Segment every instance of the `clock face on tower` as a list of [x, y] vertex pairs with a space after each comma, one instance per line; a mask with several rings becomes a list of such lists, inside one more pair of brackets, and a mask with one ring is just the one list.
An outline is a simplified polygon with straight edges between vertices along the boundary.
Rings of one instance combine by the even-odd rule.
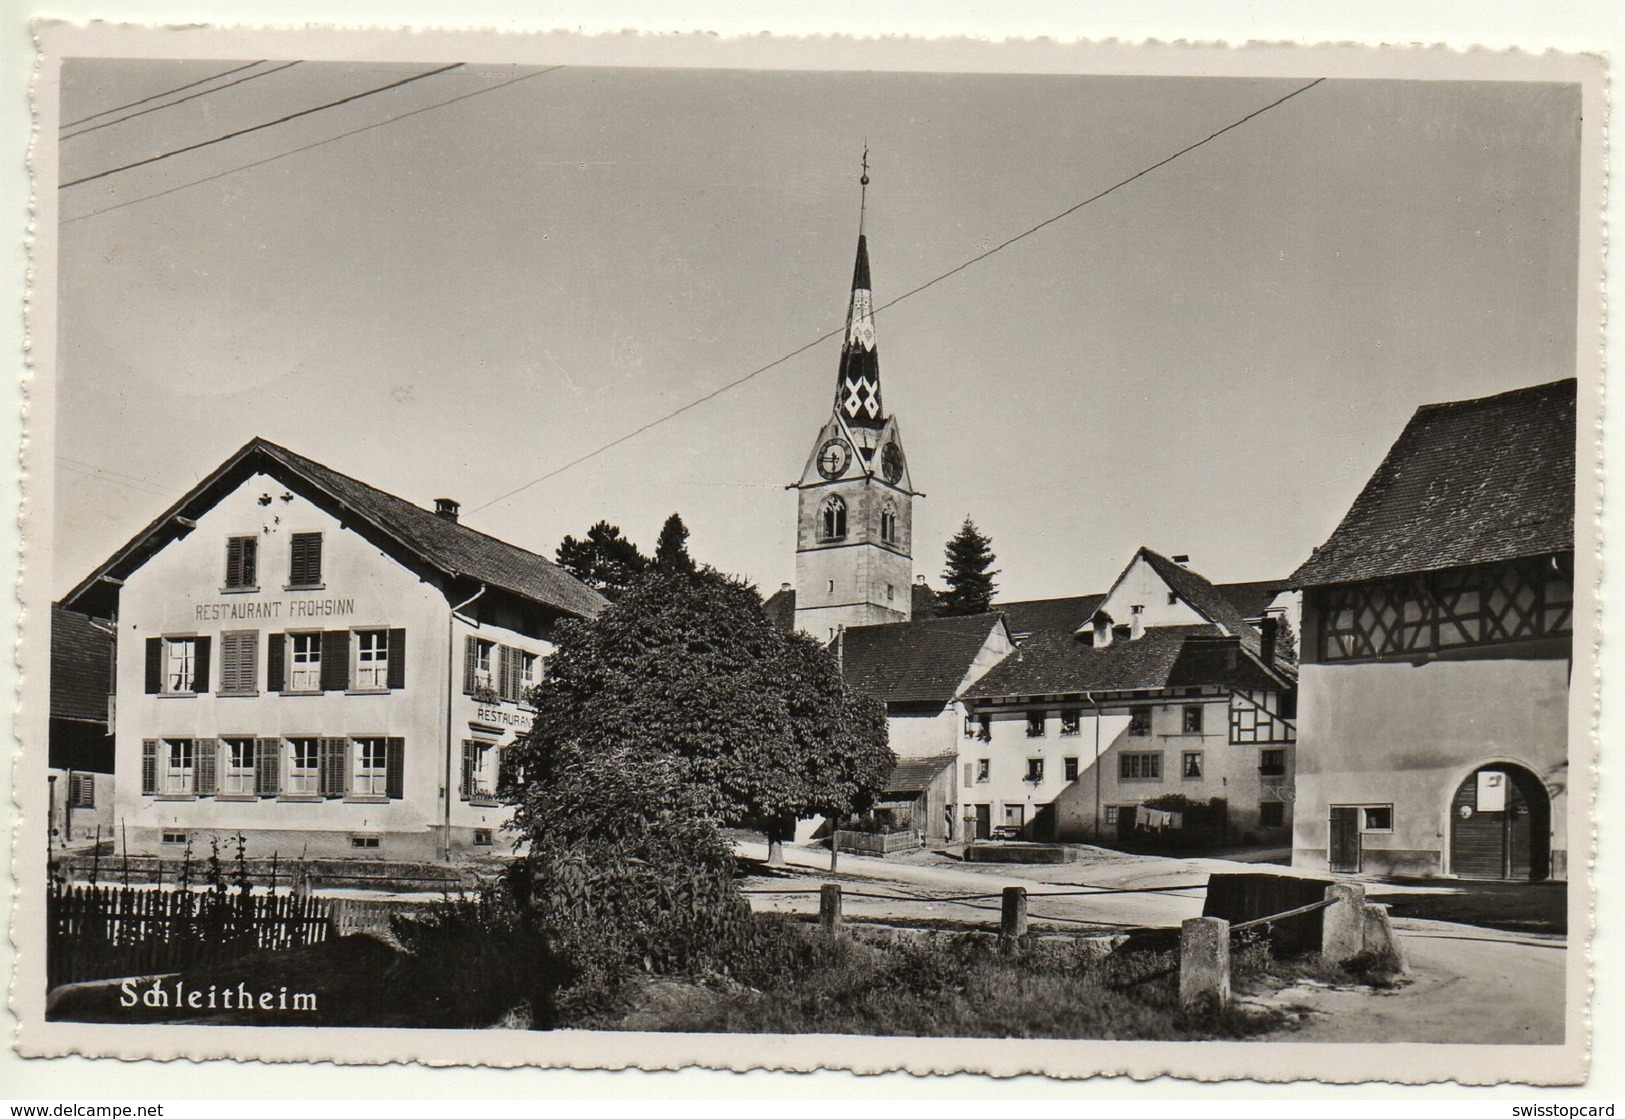
[[846, 470], [851, 458], [850, 447], [843, 439], [836, 437], [826, 441], [819, 450], [816, 461], [820, 474], [830, 480], [839, 478]]
[[900, 481], [903, 473], [903, 457], [899, 447], [896, 443], [887, 443], [882, 453], [882, 473], [886, 481], [895, 485]]

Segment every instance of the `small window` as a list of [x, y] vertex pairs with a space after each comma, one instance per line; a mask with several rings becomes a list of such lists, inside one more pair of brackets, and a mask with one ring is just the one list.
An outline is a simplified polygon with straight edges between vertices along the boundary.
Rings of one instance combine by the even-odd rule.
[[188, 841], [188, 833], [185, 831], [178, 831], [164, 830], [162, 834], [161, 840], [164, 845], [185, 845]]
[[494, 838], [493, 829], [485, 828], [476, 828], [473, 832], [472, 844], [475, 846], [492, 846], [494, 843]]
[[1109, 826], [1114, 826], [1118, 823], [1120, 807], [1113, 805], [1109, 805], [1105, 807], [1105, 824]]
[[977, 783], [986, 783], [990, 781], [990, 759], [979, 759], [977, 762], [976, 779]]
[[255, 743], [253, 738], [228, 738], [223, 740], [221, 761], [224, 767], [221, 775], [220, 792], [230, 795], [252, 795], [256, 792], [255, 771]]
[[540, 654], [524, 650], [517, 650], [519, 661], [519, 681], [521, 692], [521, 702], [528, 702], [530, 691], [539, 684]]
[[319, 794], [319, 739], [311, 737], [289, 739], [287, 743], [288, 771], [285, 793], [294, 796], [315, 796]]
[[1027, 715], [1027, 726], [1026, 733], [1028, 738], [1037, 738], [1044, 737], [1046, 733], [1046, 712], [1032, 712]]
[[95, 775], [90, 773], [75, 773], [70, 776], [68, 787], [68, 806], [74, 808], [95, 808]]
[[322, 583], [322, 532], [298, 532], [291, 535], [289, 581], [290, 588], [307, 587], [319, 587]]
[[496, 642], [482, 639], [474, 639], [474, 660], [473, 669], [475, 686], [483, 688], [493, 688], [495, 683], [494, 666]]
[[1201, 734], [1203, 727], [1203, 707], [1199, 705], [1188, 705], [1183, 708], [1183, 731], [1187, 734]]
[[881, 513], [881, 534], [882, 540], [888, 543], [896, 543], [898, 539], [896, 505], [888, 499]]
[[1390, 804], [1380, 806], [1368, 806], [1363, 809], [1363, 828], [1367, 831], [1391, 831], [1393, 826], [1393, 810]]
[[895, 602], [895, 593], [896, 589], [894, 585], [888, 583], [887, 588], [887, 602]]
[[1064, 737], [1078, 736], [1080, 732], [1081, 718], [1080, 712], [1075, 711], [1063, 711], [1060, 716], [1060, 735]]
[[1259, 771], [1262, 776], [1282, 776], [1286, 773], [1285, 758], [1285, 751], [1280, 749], [1267, 749], [1260, 752], [1260, 758]]
[[322, 635], [318, 631], [288, 634], [288, 667], [286, 685], [288, 692], [316, 692], [321, 690]]
[[1119, 755], [1119, 778], [1125, 780], [1161, 780], [1161, 763], [1162, 757], [1160, 753], [1127, 753]]
[[383, 737], [357, 737], [352, 741], [353, 765], [352, 793], [359, 796], [383, 797], [387, 795], [387, 739]]
[[1028, 758], [1027, 763], [1027, 770], [1025, 780], [1031, 783], [1041, 783], [1044, 778], [1044, 758]]
[[1203, 754], [1199, 751], [1187, 751], [1182, 754], [1182, 778], [1187, 779], [1200, 779], [1203, 775]]
[[192, 637], [166, 638], [164, 642], [165, 666], [162, 691], [167, 694], [193, 694], [198, 691], [196, 669], [198, 639]]
[[824, 540], [834, 540], [843, 539], [847, 533], [847, 506], [843, 499], [837, 495], [832, 494], [824, 500], [820, 508], [820, 538]]
[[358, 849], [374, 850], [380, 848], [380, 836], [373, 834], [352, 834], [350, 838], [351, 848]]
[[827, 592], [833, 595], [835, 592], [835, 579], [827, 579]]
[[963, 736], [967, 739], [973, 739], [978, 737], [979, 722], [976, 716], [971, 714], [966, 714], [963, 723]]
[[1064, 771], [1064, 779], [1069, 782], [1077, 780], [1079, 773], [1079, 758], [1075, 757], [1067, 757], [1063, 759]]
[[1006, 804], [1004, 810], [1004, 822], [1006, 826], [1021, 827], [1025, 822], [1025, 804]]
[[357, 690], [384, 690], [388, 689], [389, 665], [388, 630], [357, 630], [353, 644], [355, 651], [354, 671], [352, 675], [353, 687]]
[[1152, 728], [1152, 713], [1150, 708], [1135, 708], [1131, 713], [1130, 717], [1129, 734], [1135, 736], [1150, 736]]
[[1259, 807], [1259, 826], [1266, 828], [1277, 828], [1285, 826], [1283, 802], [1262, 802]]
[[257, 590], [257, 553], [258, 537], [249, 535], [230, 537], [227, 542], [226, 569], [224, 587], [230, 590]]
[[1178, 600], [1177, 592], [1169, 591], [1167, 595], [1167, 604], [1171, 606], [1177, 604]]

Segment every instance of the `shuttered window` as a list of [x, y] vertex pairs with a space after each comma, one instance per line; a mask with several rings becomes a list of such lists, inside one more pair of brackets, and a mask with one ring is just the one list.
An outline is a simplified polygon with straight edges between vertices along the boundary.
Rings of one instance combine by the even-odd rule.
[[95, 775], [90, 773], [75, 773], [70, 775], [69, 790], [69, 806], [75, 808], [93, 808], [95, 804]]
[[296, 692], [314, 692], [322, 690], [322, 633], [307, 632], [288, 635], [288, 665], [286, 690]]
[[405, 660], [406, 630], [399, 628], [388, 630], [388, 662], [387, 685], [390, 689], [404, 689], [406, 682]]
[[259, 632], [255, 630], [229, 631], [221, 635], [220, 695], [257, 695], [258, 681], [258, 664]]
[[141, 790], [142, 796], [153, 796], [157, 793], [158, 751], [160, 742], [156, 739], [144, 739], [142, 745]]
[[388, 755], [388, 743], [384, 737], [361, 737], [353, 740], [354, 773], [351, 788], [353, 795], [365, 797], [381, 797], [387, 795]]
[[463, 747], [461, 793], [463, 799], [477, 802], [494, 800], [495, 794], [498, 749], [493, 743], [474, 740], [464, 740]]
[[293, 738], [288, 740], [286, 781], [283, 790], [284, 794], [292, 796], [319, 796], [321, 788], [320, 782], [321, 740], [316, 738]]
[[349, 673], [350, 665], [349, 656], [350, 634], [348, 630], [325, 631], [322, 635], [321, 672], [321, 689], [325, 691], [345, 691], [350, 685]]
[[256, 792], [255, 751], [255, 740], [251, 738], [228, 738], [222, 740], [221, 759], [221, 771], [218, 790], [221, 794], [234, 795], [251, 795]]
[[467, 695], [480, 690], [495, 690], [496, 682], [493, 663], [496, 658], [496, 643], [469, 635], [466, 639], [465, 652], [464, 690]]
[[390, 736], [387, 740], [386, 777], [386, 795], [392, 799], [401, 799], [404, 795], [404, 738]]
[[257, 554], [258, 538], [254, 536], [230, 537], [227, 542], [225, 589], [241, 590], [257, 589]]
[[210, 637], [149, 638], [146, 643], [145, 688], [147, 694], [166, 694], [189, 695], [207, 691], [210, 671]]
[[357, 630], [354, 635], [354, 654], [353, 687], [358, 690], [382, 690], [388, 687], [390, 662], [389, 657], [388, 630]]
[[322, 585], [322, 533], [317, 532], [292, 533], [290, 549], [289, 587], [314, 587]]
[[166, 795], [180, 796], [193, 795], [195, 791], [196, 763], [195, 742], [190, 739], [165, 739], [163, 743], [162, 754], [161, 791]]

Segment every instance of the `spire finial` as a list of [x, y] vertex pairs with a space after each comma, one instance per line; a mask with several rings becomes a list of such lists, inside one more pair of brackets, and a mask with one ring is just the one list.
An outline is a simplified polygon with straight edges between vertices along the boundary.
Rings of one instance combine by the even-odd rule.
[[862, 160], [862, 173], [860, 179], [860, 224], [859, 229], [860, 237], [863, 233], [866, 208], [866, 195], [867, 187], [870, 181], [867, 162], [868, 154], [867, 140], [865, 143]]

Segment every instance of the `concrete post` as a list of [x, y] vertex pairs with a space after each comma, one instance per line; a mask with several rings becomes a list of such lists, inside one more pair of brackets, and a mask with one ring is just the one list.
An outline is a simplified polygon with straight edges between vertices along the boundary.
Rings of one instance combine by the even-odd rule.
[[1379, 966], [1400, 974], [1408, 973], [1408, 962], [1389, 918], [1389, 906], [1376, 903], [1366, 903], [1363, 907], [1363, 936], [1364, 951], [1377, 962]]
[[840, 931], [842, 923], [842, 892], [840, 884], [823, 884], [820, 889], [820, 923], [824, 932], [833, 935]]
[[1335, 882], [1326, 889], [1326, 897], [1334, 903], [1322, 911], [1322, 954], [1327, 963], [1340, 964], [1360, 954], [1364, 949], [1365, 936], [1364, 887], [1358, 882]]
[[1231, 982], [1229, 944], [1230, 926], [1228, 921], [1214, 917], [1187, 918], [1181, 925], [1179, 990], [1181, 1006], [1189, 1011], [1221, 1010], [1230, 1004]]
[[1027, 907], [1027, 892], [1023, 886], [1005, 887], [1002, 894], [1002, 907], [1001, 936], [1012, 939], [1019, 938], [1026, 935], [1028, 926]]

